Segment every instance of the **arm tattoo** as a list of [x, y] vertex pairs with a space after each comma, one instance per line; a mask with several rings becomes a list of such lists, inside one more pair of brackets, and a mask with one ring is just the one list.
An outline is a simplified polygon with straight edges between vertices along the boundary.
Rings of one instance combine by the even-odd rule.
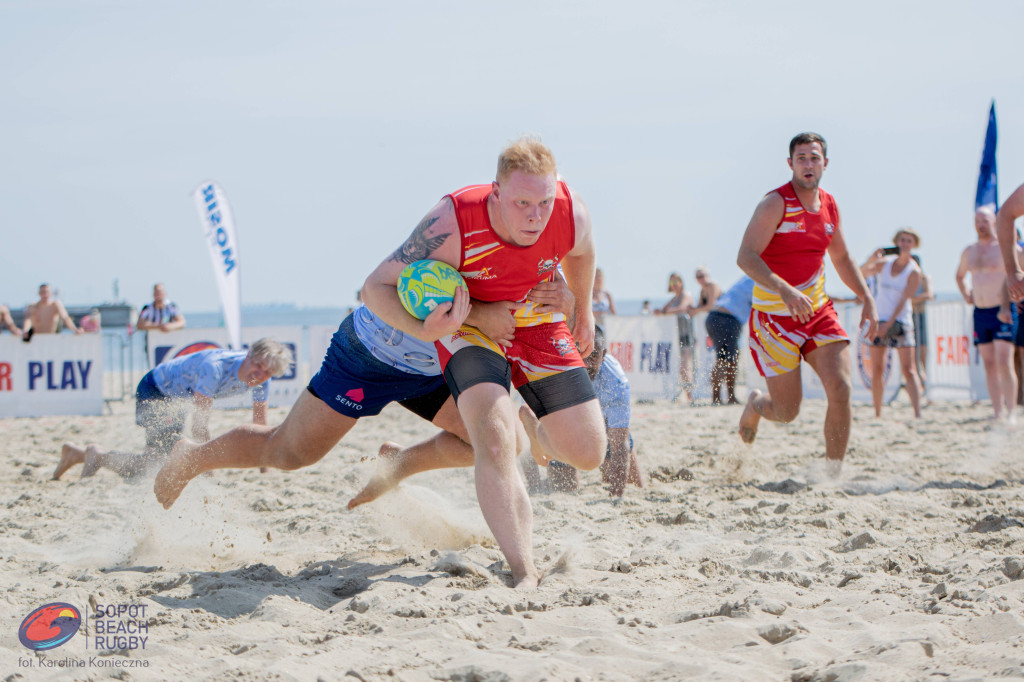
[[431, 254], [443, 245], [449, 234], [443, 234], [429, 237], [427, 233], [433, 224], [439, 219], [435, 216], [429, 216], [421, 222], [402, 246], [391, 255], [389, 260], [409, 264], [418, 260], [429, 258]]

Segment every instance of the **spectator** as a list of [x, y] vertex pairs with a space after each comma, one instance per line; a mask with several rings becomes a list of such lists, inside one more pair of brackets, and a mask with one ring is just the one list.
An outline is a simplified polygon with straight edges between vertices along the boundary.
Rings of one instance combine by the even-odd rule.
[[870, 348], [871, 372], [871, 390], [876, 416], [880, 416], [884, 391], [884, 378], [885, 356], [889, 348], [896, 348], [905, 384], [916, 418], [921, 416], [921, 387], [917, 373], [915, 354], [915, 332], [911, 307], [912, 300], [921, 283], [921, 271], [910, 252], [920, 246], [920, 239], [916, 232], [909, 228], [900, 228], [892, 240], [899, 250], [898, 255], [887, 255], [881, 248], [861, 267], [862, 276], [875, 278], [876, 302], [879, 319], [878, 327]]
[[689, 310], [691, 317], [711, 310], [722, 293], [721, 286], [712, 280], [706, 268], [702, 267], [696, 270], [695, 276], [696, 280], [701, 287], [701, 292], [696, 305]]
[[651, 315], [652, 311], [649, 300], [645, 300], [642, 302], [641, 315]]
[[146, 429], [146, 446], [143, 454], [104, 451], [93, 445], [83, 448], [71, 443], [64, 444], [60, 461], [52, 477], [57, 481], [71, 466], [84, 463], [82, 478], [94, 475], [99, 468], [106, 467], [127, 478], [143, 473], [149, 467], [164, 461], [174, 444], [182, 438], [187, 414], [192, 413], [192, 438], [204, 442], [210, 439], [208, 424], [214, 399], [233, 396], [251, 389], [253, 400], [253, 424], [266, 424], [266, 410], [270, 379], [284, 374], [295, 362], [289, 347], [268, 338], [264, 338], [253, 343], [248, 352], [225, 349], [210, 349], [182, 356], [161, 364], [146, 374], [138, 384], [136, 400], [136, 423]]
[[166, 291], [163, 283], [156, 283], [153, 290], [153, 301], [145, 305], [140, 312], [137, 323], [137, 329], [147, 331], [154, 330], [166, 332], [186, 328], [186, 318], [180, 311], [177, 305], [167, 299]]
[[26, 308], [23, 326], [23, 339], [29, 341], [35, 333], [44, 334], [58, 333], [61, 321], [70, 330], [76, 334], [83, 333], [76, 326], [62, 303], [52, 295], [50, 284], [42, 283], [38, 289], [39, 300]]
[[98, 333], [101, 329], [101, 315], [98, 308], [92, 308], [90, 312], [80, 318], [79, 323], [79, 328], [86, 333]]
[[692, 373], [693, 369], [693, 349], [695, 341], [692, 328], [692, 321], [688, 311], [694, 306], [693, 298], [685, 289], [682, 277], [679, 273], [670, 273], [668, 292], [673, 293], [673, 298], [661, 308], [653, 310], [655, 315], [676, 314], [680, 352], [680, 380], [688, 400], [692, 402], [691, 392], [693, 383]]
[[754, 282], [749, 276], [744, 275], [723, 294], [718, 297], [715, 305], [709, 313], [705, 322], [706, 331], [713, 344], [715, 352], [715, 361], [711, 373], [712, 405], [721, 405], [721, 387], [724, 378], [726, 388], [728, 404], [740, 404], [735, 394], [735, 387], [739, 354], [739, 338], [744, 325], [749, 318], [751, 313]]
[[610, 292], [604, 289], [604, 279], [603, 272], [599, 267], [595, 271], [592, 299], [592, 309], [595, 319], [595, 324], [600, 325], [604, 325], [605, 316], [609, 314], [613, 315], [617, 314], [615, 304]]
[[[978, 240], [963, 251], [956, 275], [956, 281], [965, 302], [974, 307], [974, 343], [983, 361], [987, 387], [996, 419], [1005, 418], [1015, 421], [1017, 381], [1013, 366], [1017, 320], [1016, 307], [1010, 306], [1007, 290], [1008, 280], [996, 234], [996, 217], [990, 208], [982, 207], [975, 212], [975, 224]], [[971, 276], [971, 287], [967, 288], [966, 277], [969, 272]], [[1018, 249], [1014, 243], [1011, 248]]]

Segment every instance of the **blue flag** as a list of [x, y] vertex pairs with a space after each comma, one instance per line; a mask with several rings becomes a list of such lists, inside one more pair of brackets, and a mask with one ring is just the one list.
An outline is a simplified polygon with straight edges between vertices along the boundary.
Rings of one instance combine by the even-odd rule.
[[997, 168], [996, 161], [997, 129], [994, 99], [990, 110], [983, 154], [980, 169], [976, 195], [975, 210], [982, 207], [988, 207], [994, 212], [998, 210]]

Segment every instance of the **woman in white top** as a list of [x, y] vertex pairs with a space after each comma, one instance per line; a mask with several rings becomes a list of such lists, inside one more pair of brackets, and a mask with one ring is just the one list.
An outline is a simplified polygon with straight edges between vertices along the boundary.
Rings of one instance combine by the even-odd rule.
[[916, 367], [915, 356], [915, 337], [912, 312], [912, 300], [921, 283], [921, 271], [911, 254], [912, 250], [920, 246], [920, 238], [912, 228], [902, 228], [894, 235], [893, 242], [899, 250], [897, 255], [886, 255], [882, 249], [877, 250], [860, 269], [865, 278], [875, 276], [875, 297], [879, 318], [879, 325], [870, 351], [871, 373], [871, 389], [876, 416], [880, 416], [884, 389], [883, 375], [885, 359], [889, 347], [897, 349], [904, 381], [916, 418], [920, 418], [921, 386]]

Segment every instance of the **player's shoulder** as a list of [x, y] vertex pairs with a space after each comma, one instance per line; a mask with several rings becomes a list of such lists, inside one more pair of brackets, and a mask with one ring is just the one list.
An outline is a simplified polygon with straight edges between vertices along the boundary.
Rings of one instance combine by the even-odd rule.
[[628, 379], [621, 365], [615, 357], [610, 354], [606, 354], [602, 363], [601, 373], [606, 374], [608, 379], [617, 384], [628, 384]]

